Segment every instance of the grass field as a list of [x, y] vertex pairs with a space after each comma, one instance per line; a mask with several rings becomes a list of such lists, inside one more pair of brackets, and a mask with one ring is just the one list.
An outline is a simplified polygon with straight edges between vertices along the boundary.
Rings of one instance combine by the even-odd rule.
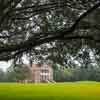
[[100, 83], [96, 82], [76, 82], [74, 83], [65, 83], [49, 84], [9, 84], [11, 83], [5, 84], [0, 84], [0, 100], [100, 100]]

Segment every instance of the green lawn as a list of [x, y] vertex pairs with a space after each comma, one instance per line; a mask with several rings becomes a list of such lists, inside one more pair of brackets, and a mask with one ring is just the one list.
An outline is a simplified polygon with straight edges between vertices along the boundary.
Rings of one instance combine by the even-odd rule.
[[0, 100], [100, 100], [100, 83], [96, 82], [76, 82], [74, 83], [65, 83], [49, 84], [9, 84], [11, 83], [7, 84], [0, 84]]

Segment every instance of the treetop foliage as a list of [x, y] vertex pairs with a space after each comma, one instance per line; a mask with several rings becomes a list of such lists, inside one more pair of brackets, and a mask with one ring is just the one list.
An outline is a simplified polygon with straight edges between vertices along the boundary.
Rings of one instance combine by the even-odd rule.
[[[100, 7], [100, 1], [98, 0], [0, 0], [0, 60], [5, 60], [7, 61], [11, 59], [15, 59], [19, 58], [23, 56], [23, 54], [28, 54], [31, 58], [31, 55], [34, 55], [43, 51], [44, 49], [48, 51], [49, 49], [51, 52], [51, 49], [56, 50], [51, 47], [57, 48], [55, 47], [59, 46], [59, 50], [61, 50], [62, 51], [60, 46], [62, 46], [62, 49], [65, 45], [72, 47], [74, 46], [75, 48], [70, 50], [73, 51], [78, 49], [82, 47], [80, 46], [85, 44], [90, 46], [88, 47], [94, 48], [98, 51], [99, 51], [100, 33], [99, 35], [100, 27], [100, 13], [99, 15], [100, 10], [99, 5]], [[39, 46], [43, 49], [36, 49], [37, 46]], [[49, 43], [49, 47], [45, 45], [45, 43]], [[43, 47], [39, 45], [44, 45]], [[83, 41], [85, 42], [83, 44], [82, 40]]]

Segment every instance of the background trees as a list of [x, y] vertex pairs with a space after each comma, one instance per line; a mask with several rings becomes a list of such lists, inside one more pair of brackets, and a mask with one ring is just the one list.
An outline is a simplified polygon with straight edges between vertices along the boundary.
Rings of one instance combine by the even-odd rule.
[[5, 81], [10, 82], [14, 82], [26, 80], [28, 79], [29, 80], [31, 76], [31, 70], [29, 66], [22, 64], [17, 64], [16, 66], [14, 65], [10, 66], [5, 73], [5, 77], [6, 77]]
[[4, 82], [5, 80], [5, 73], [1, 68], [0, 70], [0, 82]]

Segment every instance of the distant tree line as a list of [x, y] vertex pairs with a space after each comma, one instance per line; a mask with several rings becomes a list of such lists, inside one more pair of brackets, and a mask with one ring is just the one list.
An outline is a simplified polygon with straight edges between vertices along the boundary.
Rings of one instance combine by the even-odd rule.
[[4, 72], [1, 68], [0, 71], [0, 82], [15, 82], [22, 81], [26, 79], [29, 79], [31, 74], [31, 71], [29, 67], [25, 65], [23, 65], [17, 64], [19, 65], [14, 66], [16, 65], [12, 65], [5, 71]]
[[[59, 64], [55, 64], [53, 65], [54, 71], [54, 75], [53, 73], [54, 77], [53, 75], [55, 81], [58, 82], [68, 82], [83, 81], [100, 81], [100, 67], [97, 66], [85, 68], [77, 67], [73, 68], [60, 66]], [[29, 79], [31, 75], [30, 68], [26, 66], [17, 65], [16, 67], [11, 67], [13, 66], [9, 67], [6, 71], [2, 71], [4, 70], [0, 69], [0, 82], [18, 82], [19, 80], [22, 81], [26, 79]]]
[[94, 68], [58, 68], [54, 70], [54, 80], [57, 82], [67, 82], [70, 81], [68, 82], [81, 81], [100, 81], [100, 68], [98, 67]]

